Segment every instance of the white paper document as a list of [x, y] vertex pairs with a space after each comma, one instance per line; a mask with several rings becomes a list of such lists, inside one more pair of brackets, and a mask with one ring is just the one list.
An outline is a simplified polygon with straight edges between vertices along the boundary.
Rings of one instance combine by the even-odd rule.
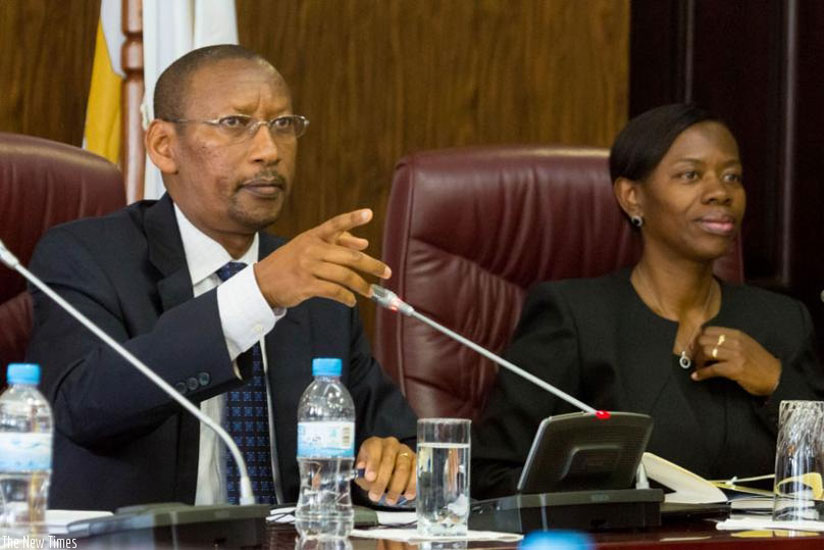
[[[416, 521], [416, 513], [412, 512], [376, 511], [377, 521], [380, 526], [414, 526]], [[273, 523], [290, 524], [294, 524], [295, 520], [294, 511], [295, 507], [284, 507], [271, 509], [267, 518], [267, 522]]]
[[810, 532], [824, 532], [824, 522], [820, 521], [774, 521], [768, 516], [754, 516], [746, 515], [744, 516], [735, 516], [725, 521], [717, 523], [717, 529], [733, 531], [740, 530], [778, 530]]
[[416, 528], [401, 529], [395, 528], [375, 528], [371, 529], [354, 529], [350, 535], [351, 537], [373, 539], [380, 539], [411, 543], [426, 542], [485, 541], [514, 542], [518, 542], [524, 537], [519, 534], [501, 532], [485, 531], [468, 531], [467, 535], [463, 536], [425, 536], [419, 535]]
[[[516, 542], [524, 538], [520, 534], [486, 531], [469, 531], [467, 535], [452, 537], [423, 537], [418, 534], [415, 524], [416, 520], [416, 513], [404, 511], [376, 511], [379, 527], [364, 529], [355, 529], [351, 532], [350, 537], [373, 539], [381, 539], [406, 542], [421, 542], [430, 541], [441, 542], [464, 541], [487, 541]], [[272, 508], [266, 522], [294, 524], [294, 507]]]
[[47, 509], [45, 519], [47, 534], [19, 534], [4, 531], [0, 529], [0, 550], [28, 548], [77, 548], [76, 539], [66, 537], [68, 533], [68, 525], [73, 522], [101, 517], [113, 516], [111, 512], [107, 511], [48, 510]]
[[377, 511], [378, 524], [382, 526], [388, 526], [403, 527], [416, 525], [416, 512]]
[[665, 494], [665, 502], [669, 503], [690, 504], [707, 504], [728, 502], [725, 493], [703, 478], [669, 461], [646, 451], [643, 455], [642, 462], [648, 478], [657, 482], [672, 491]]
[[75, 521], [87, 520], [102, 517], [113, 516], [112, 512], [106, 511], [92, 511], [70, 510], [47, 510], [45, 519], [47, 524], [49, 533], [54, 535], [67, 534], [69, 524]]
[[271, 509], [269, 515], [266, 519], [267, 522], [272, 523], [292, 524], [295, 522], [294, 507], [284, 507], [278, 508]]

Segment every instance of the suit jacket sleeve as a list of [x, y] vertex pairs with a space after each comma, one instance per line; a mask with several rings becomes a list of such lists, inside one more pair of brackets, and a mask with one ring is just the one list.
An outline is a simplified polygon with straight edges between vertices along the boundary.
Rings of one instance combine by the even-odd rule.
[[[215, 291], [209, 292], [160, 314], [151, 330], [142, 333], [123, 312], [121, 298], [94, 255], [68, 230], [58, 228], [49, 232], [39, 243], [32, 260], [32, 270], [64, 298], [145, 363], [163, 379], [173, 385], [188, 385], [186, 396], [195, 403], [213, 396], [241, 383], [234, 375], [220, 325]], [[116, 445], [122, 440], [136, 437], [150, 431], [170, 416], [179, 412], [181, 407], [40, 291], [34, 291], [35, 324], [27, 358], [42, 365], [43, 371], [43, 388], [53, 407], [57, 430], [78, 444], [90, 447]], [[146, 288], [136, 288], [134, 292], [146, 292]]]
[[[514, 493], [525, 460], [541, 419], [551, 415], [572, 411], [572, 408], [531, 383], [503, 369], [499, 373], [481, 420], [473, 435], [473, 453], [472, 495], [478, 498], [491, 498]], [[573, 395], [580, 395], [580, 372], [577, 330], [560, 284], [548, 283], [536, 287], [529, 295], [511, 345], [505, 355], [514, 364]]]

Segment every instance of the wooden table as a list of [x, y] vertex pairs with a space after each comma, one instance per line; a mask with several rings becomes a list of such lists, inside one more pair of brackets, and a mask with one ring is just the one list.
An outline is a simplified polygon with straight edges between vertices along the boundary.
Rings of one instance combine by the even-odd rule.
[[[686, 550], [690, 549], [705, 550], [715, 549], [724, 550], [742, 549], [747, 550], [824, 550], [824, 535], [794, 533], [750, 532], [734, 532], [718, 531], [710, 520], [699, 520], [694, 522], [670, 524], [654, 529], [643, 531], [627, 531], [592, 534], [597, 549], [621, 550], [642, 549]], [[296, 534], [293, 528], [280, 526], [269, 526], [267, 530], [269, 538], [268, 543], [264, 548], [282, 550], [296, 550]], [[352, 550], [420, 550], [421, 546], [398, 542], [352, 538]], [[510, 550], [517, 548], [517, 544], [487, 542], [483, 543], [469, 543], [466, 547], [459, 544], [457, 548]], [[433, 546], [432, 550], [455, 550], [455, 545], [439, 545], [439, 549]]]

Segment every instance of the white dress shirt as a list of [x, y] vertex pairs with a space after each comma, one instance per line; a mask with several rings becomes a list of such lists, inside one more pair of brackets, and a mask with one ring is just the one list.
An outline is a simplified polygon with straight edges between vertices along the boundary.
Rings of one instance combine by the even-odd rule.
[[[265, 300], [257, 283], [252, 266], [259, 258], [259, 237], [256, 233], [248, 250], [239, 258], [233, 258], [222, 246], [195, 227], [175, 204], [174, 208], [193, 288], [194, 298], [217, 287], [217, 300], [221, 324], [230, 358], [234, 362], [238, 356], [257, 343], [261, 345], [264, 371], [268, 368], [263, 337], [274, 328], [276, 322], [285, 315], [286, 310], [279, 308], [272, 309]], [[195, 505], [206, 505], [226, 502], [225, 470], [224, 464], [225, 458], [224, 445], [210, 428], [202, 424], [200, 430], [198, 469]], [[222, 422], [225, 399], [223, 394], [201, 402], [201, 411], [218, 423]], [[249, 265], [223, 284], [215, 272], [227, 263], [233, 261]], [[235, 375], [239, 377], [239, 371], [234, 363]]]

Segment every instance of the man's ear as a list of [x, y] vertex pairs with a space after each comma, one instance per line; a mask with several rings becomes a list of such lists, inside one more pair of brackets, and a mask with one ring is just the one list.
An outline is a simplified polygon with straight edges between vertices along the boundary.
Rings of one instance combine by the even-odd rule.
[[150, 124], [145, 133], [144, 142], [145, 148], [151, 160], [163, 174], [174, 174], [178, 171], [177, 163], [173, 149], [173, 143], [178, 137], [171, 122], [155, 119]]
[[643, 217], [643, 193], [640, 187], [641, 183], [622, 177], [618, 177], [613, 184], [613, 192], [622, 210], [626, 213], [628, 217], [637, 216]]

